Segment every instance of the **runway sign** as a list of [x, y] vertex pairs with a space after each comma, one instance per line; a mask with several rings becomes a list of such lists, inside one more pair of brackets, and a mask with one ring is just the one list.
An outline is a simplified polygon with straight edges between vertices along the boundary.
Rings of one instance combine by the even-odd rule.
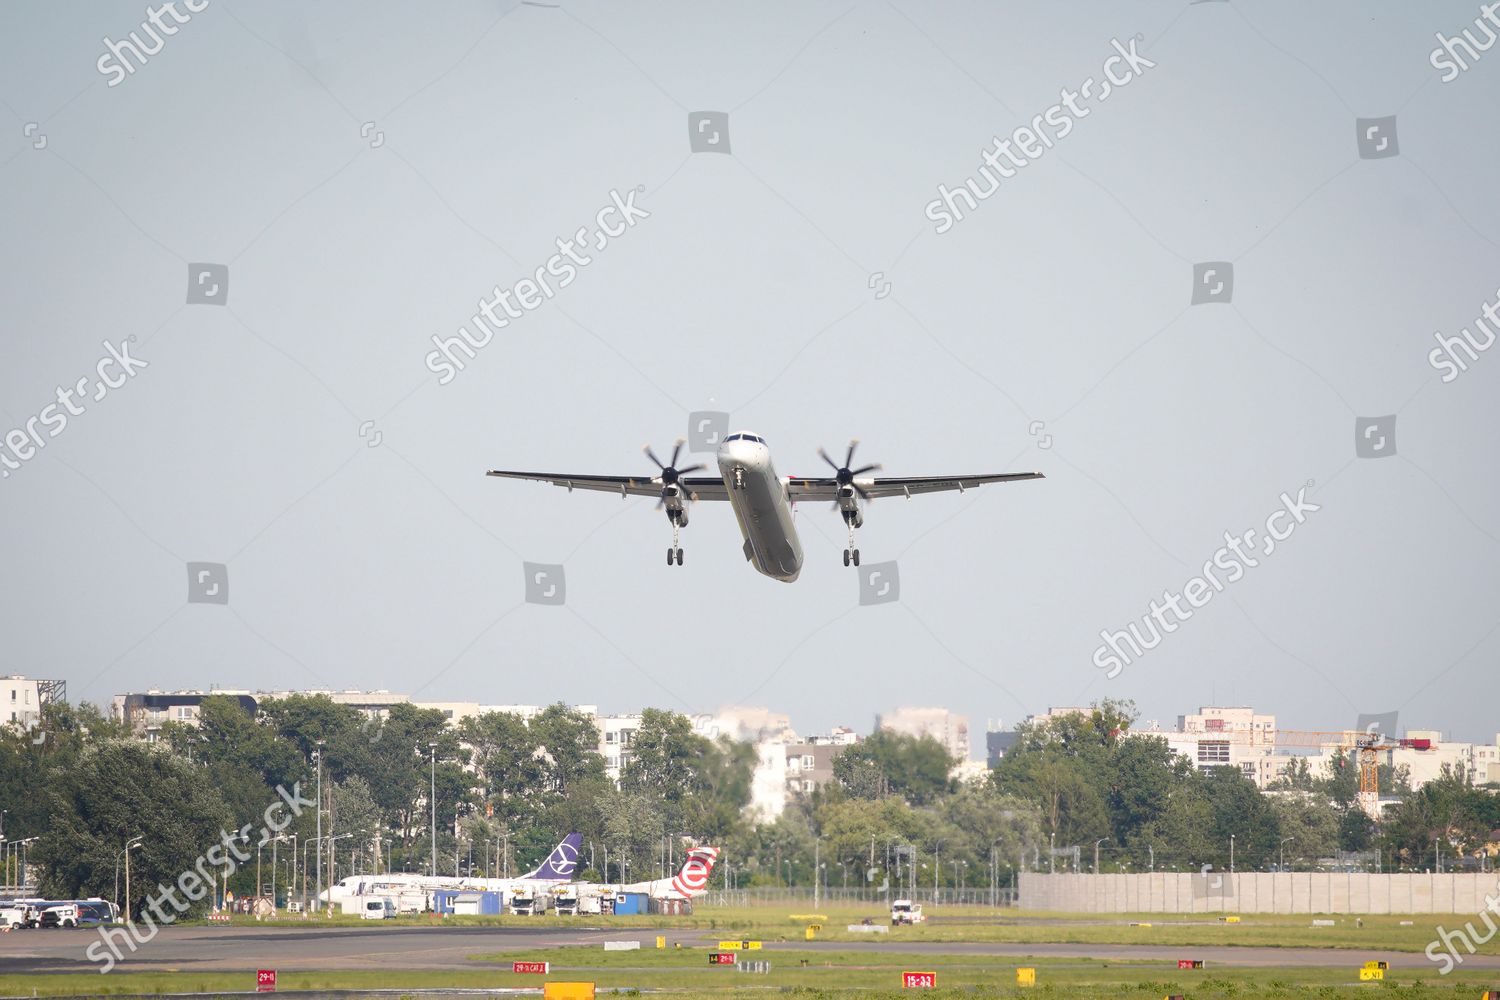
[[722, 965], [727, 966], [735, 964], [737, 957], [735, 952], [729, 951], [717, 951], [709, 953], [708, 959], [710, 965]]
[[277, 987], [277, 974], [276, 970], [268, 969], [258, 969], [256, 975], [256, 992], [275, 992]]
[[545, 975], [550, 973], [550, 962], [518, 961], [513, 963], [513, 973], [518, 974], [541, 974]]
[[719, 941], [717, 945], [720, 951], [754, 950], [760, 950], [762, 947], [762, 942], [758, 941], [740, 940], [738, 941]]
[[902, 985], [903, 989], [920, 988], [932, 989], [936, 987], [936, 972], [924, 971], [903, 971], [902, 976]]
[[1036, 983], [1036, 971], [1034, 967], [1023, 967], [1016, 970], [1017, 987], [1034, 987]]

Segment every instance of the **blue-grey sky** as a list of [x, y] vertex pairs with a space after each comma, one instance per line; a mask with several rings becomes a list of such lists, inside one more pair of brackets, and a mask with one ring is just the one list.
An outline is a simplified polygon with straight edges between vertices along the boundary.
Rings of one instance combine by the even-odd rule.
[[[1345, 728], [1362, 712], [1400, 711], [1402, 726], [1493, 740], [1500, 619], [1497, 349], [1446, 383], [1427, 355], [1500, 298], [1500, 201], [1494, 187], [1500, 46], [1448, 81], [1430, 59], [1438, 34], [1484, 36], [1478, 3], [650, 3], [256, 3], [216, 0], [189, 12], [156, 52], [124, 75], [100, 57], [151, 19], [142, 3], [6, 4], [0, 72], [0, 270], [6, 314], [0, 361], [5, 555], [0, 621], [7, 672], [66, 679], [75, 701], [149, 687], [390, 688], [428, 700], [598, 703], [605, 711], [766, 703], [810, 733], [904, 704], [938, 704], [1007, 724], [1051, 706], [1126, 696], [1163, 723], [1204, 703], [1252, 704], [1296, 728]], [[796, 513], [808, 566], [792, 586], [753, 573], [727, 506], [699, 503], [683, 538], [686, 566], [664, 565], [670, 527], [650, 502], [484, 478], [486, 467], [622, 474], [650, 472], [641, 444], [667, 449], [702, 409], [766, 436], [781, 474], [820, 474], [817, 446], [839, 451], [853, 435], [889, 475], [1043, 470], [1046, 480], [874, 504], [859, 539], [864, 561], [899, 563], [899, 601], [863, 607], [838, 516], [819, 503]], [[1115, 678], [1094, 663], [1102, 632], [1140, 626], [1152, 600], [1185, 587], [1220, 548], [1304, 490], [1318, 511]], [[540, 270], [611, 201], [613, 191], [648, 212], [442, 384], [423, 359], [473, 317], [479, 300]], [[1145, 63], [943, 233], [926, 206], [979, 173], [981, 150], [1025, 127], [1133, 47]], [[57, 389], [94, 376], [109, 341], [146, 365], [59, 425]], [[526, 604], [522, 561], [564, 565], [566, 604]], [[225, 564], [216, 599], [189, 603], [189, 562]]]

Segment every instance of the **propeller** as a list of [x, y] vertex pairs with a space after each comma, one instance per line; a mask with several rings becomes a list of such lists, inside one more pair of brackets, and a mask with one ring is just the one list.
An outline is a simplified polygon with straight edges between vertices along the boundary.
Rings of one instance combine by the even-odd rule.
[[876, 462], [857, 468], [851, 468], [852, 458], [859, 443], [858, 439], [852, 439], [850, 443], [842, 466], [836, 463], [822, 447], [818, 449], [818, 455], [836, 471], [835, 479], [840, 488], [847, 486], [852, 487], [860, 497], [868, 501], [872, 499], [872, 495], [863, 488], [854, 482], [855, 477], [869, 472], [881, 470], [882, 466]]
[[[680, 438], [675, 442], [670, 461], [664, 465], [656, 456], [649, 445], [643, 446], [643, 453], [659, 468], [659, 478], [664, 487], [679, 485], [680, 478], [686, 474], [702, 470], [707, 467], [701, 463], [680, 469], [676, 468], [676, 464], [686, 439]], [[665, 505], [665, 498], [658, 502], [658, 509]], [[683, 496], [688, 497], [685, 487], [680, 487]]]

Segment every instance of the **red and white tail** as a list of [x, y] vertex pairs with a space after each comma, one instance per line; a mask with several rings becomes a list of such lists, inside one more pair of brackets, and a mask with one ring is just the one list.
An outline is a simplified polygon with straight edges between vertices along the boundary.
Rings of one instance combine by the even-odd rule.
[[707, 889], [712, 869], [720, 853], [717, 847], [697, 847], [690, 850], [681, 868], [671, 880], [671, 890], [683, 896], [690, 898], [703, 894]]

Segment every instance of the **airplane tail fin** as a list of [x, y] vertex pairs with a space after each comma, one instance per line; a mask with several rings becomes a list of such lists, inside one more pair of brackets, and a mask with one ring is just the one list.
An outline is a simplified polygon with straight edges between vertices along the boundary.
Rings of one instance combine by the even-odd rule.
[[688, 898], [695, 897], [706, 892], [711, 872], [720, 854], [720, 849], [715, 847], [697, 847], [690, 850], [681, 868], [670, 882], [672, 890]]
[[568, 834], [548, 856], [538, 868], [522, 876], [522, 878], [546, 881], [569, 881], [574, 877], [582, 841], [581, 834], [574, 832]]

